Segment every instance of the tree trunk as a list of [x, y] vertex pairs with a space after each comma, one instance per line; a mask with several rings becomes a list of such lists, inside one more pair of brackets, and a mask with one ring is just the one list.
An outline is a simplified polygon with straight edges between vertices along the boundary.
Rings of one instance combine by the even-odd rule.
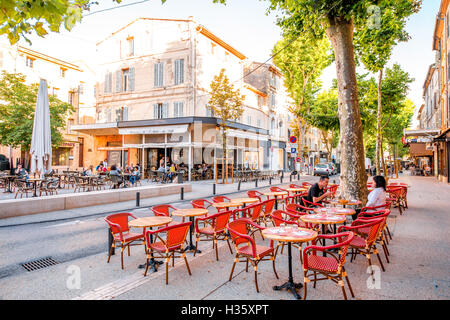
[[222, 170], [222, 176], [223, 184], [226, 184], [228, 180], [228, 175], [227, 157], [227, 137], [226, 128], [224, 127], [222, 127], [222, 136], [223, 142], [222, 140], [223, 146], [223, 156], [224, 160], [221, 162], [224, 164]]
[[383, 137], [381, 134], [380, 141], [380, 150], [381, 162], [384, 174], [383, 174], [386, 178], [387, 176], [387, 167], [385, 162], [383, 146]]
[[356, 77], [353, 40], [353, 22], [342, 17], [329, 17], [329, 27], [325, 30], [332, 44], [335, 55], [338, 84], [338, 92], [340, 131], [341, 157], [341, 173], [340, 177], [342, 194], [347, 198], [357, 198], [365, 203], [367, 198], [367, 190], [366, 186], [367, 178], [365, 171], [363, 136]]
[[381, 140], [381, 129], [382, 113], [381, 86], [383, 74], [383, 69], [379, 71], [378, 86], [378, 103], [377, 120], [377, 124], [376, 145], [376, 174], [379, 175], [381, 174], [380, 163]]

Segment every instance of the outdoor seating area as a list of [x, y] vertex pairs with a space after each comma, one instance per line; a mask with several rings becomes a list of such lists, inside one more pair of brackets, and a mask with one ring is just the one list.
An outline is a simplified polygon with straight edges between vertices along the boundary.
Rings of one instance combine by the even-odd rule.
[[[122, 270], [127, 267], [123, 257], [125, 250], [133, 243], [144, 247], [136, 253], [142, 254], [144, 276], [148, 276], [149, 270], [158, 271], [159, 265], [165, 263], [165, 284], [169, 284], [170, 267], [175, 265], [175, 258], [183, 258], [188, 276], [200, 271], [188, 263], [206, 247], [199, 248], [200, 242], [206, 241], [210, 243], [214, 254], [214, 261], [229, 261], [230, 273], [227, 279], [231, 281], [238, 265], [245, 262], [245, 272], [249, 272], [249, 265], [253, 268], [255, 290], [260, 293], [261, 281], [268, 277], [274, 277], [281, 284], [273, 287], [275, 291], [285, 290], [290, 292], [295, 299], [306, 299], [311, 286], [316, 289], [318, 281], [331, 280], [339, 287], [344, 299], [357, 297], [358, 293], [353, 290], [346, 267], [362, 254], [370, 267], [378, 264], [383, 272], [389, 272], [388, 264], [392, 258], [388, 246], [396, 244], [388, 225], [391, 211], [396, 209], [403, 214], [407, 208], [407, 190], [409, 185], [392, 182], [387, 186], [386, 205], [375, 207], [362, 207], [361, 201], [353, 199], [343, 199], [337, 191], [339, 186], [331, 183], [327, 188], [333, 196], [321, 204], [305, 200], [311, 183], [293, 184], [260, 190], [249, 190], [247, 198], [219, 195], [209, 199], [194, 199], [191, 203], [192, 208], [184, 209], [169, 204], [153, 206], [146, 217], [136, 218], [130, 213], [112, 214], [105, 219], [110, 229], [110, 251], [108, 262], [114, 262], [111, 253], [116, 247], [121, 249]], [[271, 261], [273, 274], [258, 271], [258, 265], [264, 261]], [[288, 271], [288, 279], [282, 279], [277, 271], [285, 267]], [[282, 255], [287, 256], [287, 265], [278, 265], [276, 259]], [[293, 249], [299, 253], [300, 261], [293, 259]], [[222, 246], [228, 247], [220, 256], [218, 248]], [[369, 182], [367, 186], [370, 191], [374, 186]], [[365, 268], [357, 271], [365, 274]]]
[[75, 192], [84, 192], [113, 189], [126, 188], [142, 186], [141, 179], [130, 180], [131, 174], [124, 173], [117, 175], [112, 175], [105, 173], [94, 175], [83, 175], [83, 171], [73, 171], [65, 170], [61, 172], [56, 171], [46, 175], [42, 178], [33, 175], [29, 176], [10, 175], [9, 171], [0, 173], [0, 186], [4, 191], [4, 193], [9, 193], [14, 194], [14, 198], [33, 197], [39, 197], [45, 195], [56, 195], [60, 193]]

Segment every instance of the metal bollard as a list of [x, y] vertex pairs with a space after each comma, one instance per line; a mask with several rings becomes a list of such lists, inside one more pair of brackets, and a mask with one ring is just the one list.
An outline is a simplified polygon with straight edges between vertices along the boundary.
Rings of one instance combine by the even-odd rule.
[[290, 175], [290, 182], [292, 182], [292, 175]]
[[140, 205], [140, 192], [137, 192], [136, 195], [136, 207], [139, 207]]
[[255, 179], [255, 186], [257, 189], [258, 185], [258, 179]]
[[298, 174], [298, 181], [300, 181], [300, 174]]
[[283, 176], [281, 176], [280, 179], [280, 184], [284, 183], [283, 182]]
[[213, 195], [217, 194], [216, 193], [216, 184], [213, 184]]
[[239, 180], [238, 185], [238, 192], [240, 190], [241, 186], [241, 180]]
[[269, 180], [269, 184], [272, 185], [272, 178], [270, 176]]
[[184, 187], [181, 187], [180, 192], [180, 199], [183, 200], [184, 200]]

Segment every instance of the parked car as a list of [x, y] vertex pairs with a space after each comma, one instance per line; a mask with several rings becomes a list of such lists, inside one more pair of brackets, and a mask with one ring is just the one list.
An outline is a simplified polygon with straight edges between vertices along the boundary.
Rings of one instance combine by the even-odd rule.
[[323, 163], [315, 165], [314, 170], [314, 176], [319, 175], [332, 175], [333, 173], [333, 169], [331, 165], [331, 164], [326, 163]]
[[5, 155], [1, 154], [0, 155], [0, 171], [10, 170], [10, 165], [9, 160]]

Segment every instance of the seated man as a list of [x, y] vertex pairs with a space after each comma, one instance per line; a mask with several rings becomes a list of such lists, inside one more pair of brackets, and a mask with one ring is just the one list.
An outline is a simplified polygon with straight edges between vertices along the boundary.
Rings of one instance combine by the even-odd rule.
[[314, 184], [309, 190], [308, 195], [306, 198], [307, 201], [321, 204], [326, 198], [331, 196], [333, 194], [330, 192], [325, 192], [325, 188], [328, 186], [329, 178], [328, 176], [321, 176], [319, 182]]

